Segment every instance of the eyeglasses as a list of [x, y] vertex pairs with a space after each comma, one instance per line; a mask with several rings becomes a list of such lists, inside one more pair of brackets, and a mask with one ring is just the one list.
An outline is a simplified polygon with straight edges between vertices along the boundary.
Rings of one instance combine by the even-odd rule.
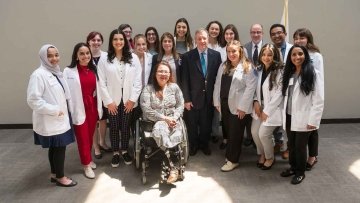
[[269, 35], [273, 36], [280, 35], [284, 33], [283, 31], [279, 31], [277, 32], [272, 33]]
[[169, 74], [171, 72], [164, 70], [158, 70], [157, 73], [162, 74]]
[[262, 34], [262, 31], [252, 31], [249, 33], [254, 34]]
[[122, 31], [127, 34], [131, 34], [133, 32], [131, 31]]
[[147, 33], [148, 36], [155, 36], [155, 33]]

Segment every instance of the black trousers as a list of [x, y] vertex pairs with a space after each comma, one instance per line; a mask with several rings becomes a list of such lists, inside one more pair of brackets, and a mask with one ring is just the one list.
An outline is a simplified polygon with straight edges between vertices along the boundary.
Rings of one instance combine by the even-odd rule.
[[287, 115], [286, 117], [286, 121], [287, 125], [286, 126], [288, 138], [289, 159], [289, 163], [291, 168], [295, 173], [297, 175], [304, 175], [305, 173], [307, 158], [307, 146], [309, 139], [309, 137], [312, 132], [313, 131], [306, 131], [302, 132], [296, 131], [292, 131], [290, 130], [291, 124], [291, 115]]
[[237, 163], [239, 160], [241, 153], [242, 147], [242, 143], [244, 135], [246, 124], [247, 123], [251, 120], [251, 118], [250, 114], [246, 114], [244, 118], [243, 119], [239, 119], [237, 115], [232, 114], [229, 109], [228, 102], [227, 100], [222, 100], [221, 103], [221, 109], [223, 122], [223, 126], [221, 127], [225, 128], [225, 133], [226, 131], [228, 139], [227, 146], [225, 156], [229, 161], [233, 163]]
[[318, 156], [318, 147], [319, 139], [318, 130], [314, 130], [313, 132], [312, 130], [309, 136], [308, 147], [308, 154], [310, 157], [314, 157]]
[[51, 172], [52, 174], [56, 174], [56, 178], [60, 178], [64, 177], [64, 164], [65, 158], [66, 146], [62, 146], [64, 147], [49, 147], [48, 156], [50, 164]]
[[184, 118], [187, 126], [189, 142], [190, 142], [190, 146], [195, 147], [208, 147], [208, 143], [210, 139], [210, 135], [212, 130], [212, 124], [214, 108], [212, 105], [208, 105], [206, 104], [200, 109], [195, 109], [193, 108], [189, 111], [185, 109], [184, 114]]

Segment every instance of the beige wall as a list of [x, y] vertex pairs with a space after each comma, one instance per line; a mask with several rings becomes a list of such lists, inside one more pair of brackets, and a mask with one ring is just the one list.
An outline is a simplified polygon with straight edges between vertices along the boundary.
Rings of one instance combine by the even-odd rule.
[[[169, 1], [110, 0], [106, 1], [82, 0], [73, 1], [67, 0], [58, 1], [48, 0], [25, 1], [21, 0], [0, 0], [0, 40], [1, 50], [0, 59], [1, 63], [0, 74], [1, 87], [0, 92], [0, 124], [31, 123], [31, 111], [26, 103], [26, 91], [29, 75], [39, 66], [38, 52], [40, 47], [46, 43], [52, 43], [59, 48], [61, 56], [61, 67], [68, 65], [74, 44], [80, 41], [84, 41], [86, 36], [90, 31], [95, 30], [102, 32], [105, 38], [103, 49], [107, 50], [108, 34], [121, 23], [130, 23], [133, 27], [134, 33], [143, 33], [146, 27], [152, 25], [157, 27], [160, 33], [167, 31], [173, 32], [175, 21], [181, 17], [186, 17], [190, 23], [192, 34], [198, 27], [205, 27], [210, 20], [217, 19], [225, 25], [231, 23], [235, 24], [239, 30], [242, 43], [249, 41], [249, 28], [251, 24], [259, 22], [264, 25], [265, 39], [269, 41], [269, 28], [271, 24], [279, 22], [282, 14], [283, 0], [273, 0], [241, 1], [237, 0], [207, 1], [182, 0], [180, 4]], [[290, 36], [298, 27], [307, 27], [313, 32], [316, 44], [320, 47], [325, 60], [325, 109], [323, 118], [360, 118], [360, 109], [358, 105], [360, 98], [358, 71], [360, 48], [359, 36], [360, 30], [360, 1], [356, 0], [339, 1], [321, 0], [305, 0], [301, 1], [289, 0], [289, 6]], [[215, 2], [222, 2], [218, 6]]]

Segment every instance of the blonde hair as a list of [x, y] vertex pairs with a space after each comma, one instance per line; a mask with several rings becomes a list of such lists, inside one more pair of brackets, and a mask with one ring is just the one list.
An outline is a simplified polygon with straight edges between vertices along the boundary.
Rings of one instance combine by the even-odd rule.
[[[246, 74], [249, 73], [249, 72], [251, 68], [251, 62], [246, 58], [244, 50], [242, 44], [241, 46], [241, 42], [237, 40], [234, 40], [226, 44], [226, 49], [230, 46], [236, 46], [236, 48], [239, 52], [239, 56], [240, 60], [239, 60], [242, 65], [243, 69]], [[229, 59], [227, 58], [226, 62], [224, 63], [225, 69], [224, 68], [224, 73], [229, 73], [232, 68], [234, 68], [234, 67]]]

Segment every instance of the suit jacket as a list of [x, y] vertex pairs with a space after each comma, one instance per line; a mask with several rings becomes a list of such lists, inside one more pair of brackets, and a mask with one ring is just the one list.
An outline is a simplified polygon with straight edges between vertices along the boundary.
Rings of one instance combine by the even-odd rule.
[[[153, 74], [155, 74], [155, 66], [161, 61], [158, 61], [158, 54], [155, 54], [152, 58], [152, 63], [151, 68], [150, 75], [149, 79], [148, 84], [152, 84], [151, 78], [153, 77]], [[177, 59], [175, 59], [176, 73], [177, 83], [180, 87], [181, 85], [181, 69], [180, 71], [181, 67], [180, 66], [181, 62], [181, 58]]]
[[197, 48], [196, 48], [184, 54], [181, 66], [182, 74], [182, 87], [184, 99], [185, 103], [192, 102], [193, 108], [197, 109], [201, 109], [205, 105], [212, 105], [212, 99], [214, 88], [214, 86], [218, 70], [221, 63], [221, 57], [220, 53], [214, 50], [207, 48], [207, 74], [208, 75], [204, 76], [202, 70], [199, 53]]
[[[249, 42], [244, 45], [244, 47], [248, 55], [248, 59], [253, 63], [253, 56], [252, 45], [252, 41]], [[258, 55], [259, 53], [260, 54], [260, 51], [263, 45], [267, 44], [262, 40], [261, 45], [262, 46], [258, 46]], [[259, 56], [259, 60], [260, 59], [260, 55]]]

